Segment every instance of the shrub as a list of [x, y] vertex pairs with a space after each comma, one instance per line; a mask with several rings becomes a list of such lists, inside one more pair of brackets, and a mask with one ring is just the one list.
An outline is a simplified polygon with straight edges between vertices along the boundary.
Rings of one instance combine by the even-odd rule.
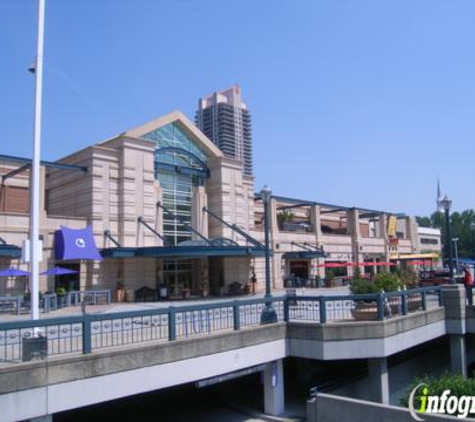
[[65, 296], [66, 294], [66, 289], [63, 287], [58, 287], [56, 290], [56, 294], [61, 297], [61, 296]]
[[396, 274], [388, 273], [377, 273], [374, 278], [374, 283], [378, 289], [378, 291], [384, 290], [386, 292], [397, 291], [398, 289], [403, 287], [403, 285]]
[[368, 280], [362, 279], [356, 279], [356, 278], [351, 282], [350, 287], [350, 291], [354, 294], [372, 294], [377, 293], [380, 291], [374, 283]]
[[408, 287], [414, 287], [417, 285], [418, 279], [416, 272], [411, 268], [407, 268], [405, 269], [398, 269], [397, 268], [396, 273], [403, 285], [405, 285]]
[[[450, 390], [450, 394], [460, 398], [462, 395], [471, 396], [475, 396], [475, 379], [471, 378], [464, 378], [463, 376], [447, 373], [439, 377], [430, 376], [426, 375], [417, 377], [411, 383], [404, 395], [400, 400], [400, 406], [409, 407], [409, 397], [411, 393], [419, 384], [424, 383], [428, 385], [429, 395], [434, 395], [439, 396], [446, 390]], [[420, 405], [419, 397], [416, 395], [414, 402], [415, 409], [419, 409]], [[475, 416], [475, 413], [470, 413], [471, 416]]]
[[335, 278], [335, 274], [334, 271], [330, 270], [327, 270], [326, 273], [326, 279], [328, 280], [332, 280]]
[[356, 280], [361, 280], [363, 279], [361, 273], [361, 271], [359, 267], [356, 267], [353, 272], [353, 279]]
[[396, 291], [403, 286], [399, 279], [395, 274], [385, 273], [379, 273], [374, 277], [374, 281], [367, 280], [354, 278], [354, 279], [350, 286], [350, 289], [353, 294], [372, 294], [381, 292], [383, 290], [386, 292]]

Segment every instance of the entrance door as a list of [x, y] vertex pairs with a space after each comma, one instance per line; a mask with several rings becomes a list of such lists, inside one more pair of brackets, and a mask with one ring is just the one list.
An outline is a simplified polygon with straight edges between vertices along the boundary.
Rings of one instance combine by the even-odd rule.
[[191, 291], [192, 281], [192, 260], [167, 259], [163, 261], [163, 270], [164, 282], [170, 289], [172, 295], [180, 295], [185, 288]]
[[309, 265], [308, 266], [308, 261], [304, 260], [299, 260], [301, 261], [290, 261], [290, 273], [291, 277], [293, 275], [300, 278], [307, 280], [309, 275], [308, 269]]
[[76, 291], [80, 290], [80, 263], [62, 263], [58, 265], [62, 268], [70, 269], [78, 272], [73, 274], [68, 274], [55, 276], [55, 290], [61, 287], [65, 288], [67, 292], [68, 291]]

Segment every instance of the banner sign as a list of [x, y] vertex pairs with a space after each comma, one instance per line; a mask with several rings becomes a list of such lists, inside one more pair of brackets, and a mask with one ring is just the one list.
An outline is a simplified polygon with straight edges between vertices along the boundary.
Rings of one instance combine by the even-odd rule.
[[59, 230], [55, 232], [55, 258], [61, 260], [95, 260], [102, 261], [102, 257], [97, 248], [93, 235], [91, 225], [83, 229], [72, 229], [61, 225]]

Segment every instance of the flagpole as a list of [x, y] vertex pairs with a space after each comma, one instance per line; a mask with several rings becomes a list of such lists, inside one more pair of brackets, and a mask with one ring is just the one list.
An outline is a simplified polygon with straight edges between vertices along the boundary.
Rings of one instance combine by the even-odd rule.
[[42, 89], [43, 63], [44, 25], [45, 0], [38, 0], [38, 27], [37, 54], [35, 64], [35, 92], [34, 115], [34, 129], [33, 152], [31, 172], [30, 193], [30, 271], [31, 315], [31, 319], [35, 320], [39, 319], [39, 260], [41, 251], [39, 249], [39, 231], [40, 185], [40, 160], [41, 138]]

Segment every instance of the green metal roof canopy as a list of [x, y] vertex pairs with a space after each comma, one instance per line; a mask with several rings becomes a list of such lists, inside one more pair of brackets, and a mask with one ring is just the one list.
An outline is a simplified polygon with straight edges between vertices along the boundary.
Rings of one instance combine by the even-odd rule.
[[100, 254], [105, 258], [122, 258], [145, 257], [170, 258], [195, 258], [218, 257], [231, 257], [254, 256], [264, 256], [265, 250], [260, 248], [252, 247], [227, 245], [229, 246], [201, 245], [182, 246], [178, 245], [176, 246], [128, 247], [121, 247], [102, 249]]

